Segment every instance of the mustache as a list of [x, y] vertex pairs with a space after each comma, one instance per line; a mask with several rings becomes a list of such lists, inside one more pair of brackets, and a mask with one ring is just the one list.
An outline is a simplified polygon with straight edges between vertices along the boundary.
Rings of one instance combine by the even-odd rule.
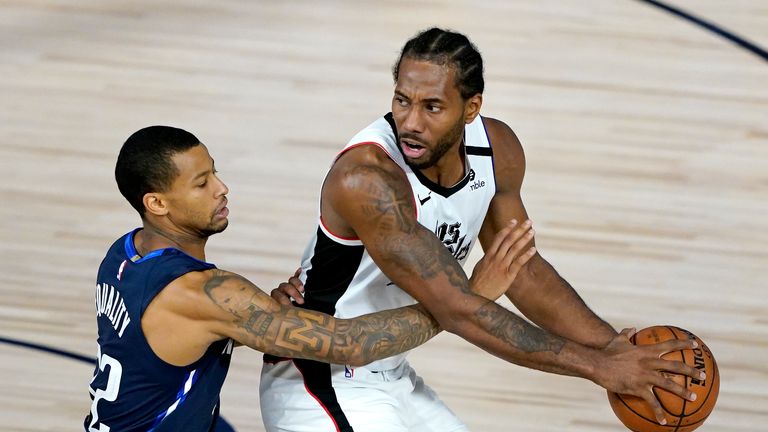
[[228, 203], [228, 200], [225, 196], [221, 204], [218, 206], [214, 212], [214, 214], [218, 213], [220, 211], [225, 207], [226, 207]]
[[406, 139], [413, 142], [421, 145], [426, 147], [427, 143], [415, 135], [414, 134], [406, 133], [401, 133], [399, 137], [401, 138], [399, 139]]

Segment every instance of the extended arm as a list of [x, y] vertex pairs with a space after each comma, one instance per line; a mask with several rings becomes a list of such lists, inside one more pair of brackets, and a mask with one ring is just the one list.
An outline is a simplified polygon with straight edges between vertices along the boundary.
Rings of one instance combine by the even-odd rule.
[[294, 357], [353, 365], [362, 365], [409, 350], [425, 342], [440, 331], [437, 322], [418, 305], [389, 310], [350, 319], [336, 319], [323, 313], [279, 304], [248, 280], [236, 274], [220, 270], [213, 270], [204, 274], [203, 289], [209, 300], [220, 311], [211, 313], [214, 317], [213, 333], [221, 337], [229, 337], [256, 350], [279, 356]]
[[532, 368], [555, 373], [585, 377], [612, 391], [642, 397], [654, 407], [657, 417], [662, 418], [662, 411], [651, 389], [655, 385], [685, 397], [691, 397], [691, 393], [657, 371], [664, 370], [700, 377], [698, 370], [679, 362], [661, 360], [660, 356], [667, 350], [690, 348], [690, 343], [679, 341], [639, 348], [629, 344], [625, 335], [617, 336], [607, 350], [596, 350], [553, 334], [534, 326], [511, 312], [469, 290], [467, 278], [458, 263], [433, 233], [422, 226], [416, 221], [414, 200], [404, 173], [376, 146], [363, 146], [349, 150], [339, 158], [326, 179], [322, 193], [321, 211], [325, 222], [337, 235], [361, 238], [369, 254], [388, 277], [422, 304], [441, 326], [502, 359]]
[[[365, 315], [349, 319], [338, 319], [319, 312], [293, 307], [270, 298], [248, 280], [236, 274], [220, 270], [213, 270], [200, 276], [205, 280], [193, 284], [193, 288], [201, 283], [207, 298], [223, 312], [214, 313], [218, 322], [216, 334], [229, 337], [260, 351], [280, 356], [305, 358], [335, 363], [359, 365], [407, 351], [427, 341], [441, 330], [434, 318], [419, 304]], [[497, 298], [516, 276], [520, 269], [535, 252], [526, 247], [533, 235], [527, 224], [518, 226], [508, 223], [493, 240], [488, 252], [476, 266], [474, 285], [476, 291], [493, 299]]]
[[[599, 348], [606, 346], [616, 335], [616, 331], [591, 310], [566, 280], [559, 275], [552, 265], [537, 253], [531, 259], [511, 285], [506, 294], [524, 315], [543, 328], [552, 333], [588, 346]], [[480, 236], [484, 248], [491, 244], [494, 235], [504, 227], [504, 221], [511, 218], [526, 219], [527, 215], [521, 196], [521, 188], [525, 170], [525, 160], [522, 148], [517, 138], [508, 126], [496, 120], [484, 118], [494, 150], [497, 191], [483, 225]]]

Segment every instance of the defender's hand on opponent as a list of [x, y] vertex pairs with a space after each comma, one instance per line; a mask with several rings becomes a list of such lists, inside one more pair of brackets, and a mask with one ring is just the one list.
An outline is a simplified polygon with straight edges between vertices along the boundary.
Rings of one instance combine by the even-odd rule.
[[287, 282], [283, 282], [276, 288], [271, 291], [270, 296], [282, 304], [287, 305], [292, 305], [292, 300], [299, 304], [303, 304], [304, 302], [303, 296], [304, 290], [303, 284], [299, 278], [301, 272], [301, 268], [298, 268], [295, 272], [293, 276], [291, 276]]
[[663, 374], [662, 371], [688, 376], [695, 379], [705, 380], [705, 373], [680, 361], [665, 360], [660, 357], [667, 353], [687, 349], [696, 348], [696, 342], [691, 340], [673, 340], [650, 345], [635, 346], [629, 341], [636, 329], [625, 329], [614, 338], [602, 351], [606, 356], [604, 364], [600, 365], [596, 375], [595, 383], [615, 393], [632, 395], [642, 398], [650, 405], [660, 423], [664, 424], [664, 412], [654, 392], [654, 387], [659, 387], [691, 401], [695, 400], [696, 395]]
[[528, 247], [534, 236], [531, 220], [526, 220], [522, 225], [518, 224], [516, 220], [512, 220], [508, 225], [497, 233], [491, 245], [475, 266], [470, 281], [470, 287], [475, 293], [493, 301], [499, 298], [510, 286], [521, 269], [536, 252], [535, 247]]

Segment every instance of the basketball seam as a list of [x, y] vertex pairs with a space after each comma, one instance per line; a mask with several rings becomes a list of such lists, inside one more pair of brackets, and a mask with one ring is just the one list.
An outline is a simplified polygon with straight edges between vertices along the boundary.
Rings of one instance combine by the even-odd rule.
[[[681, 414], [678, 417], [677, 427], [675, 428], [674, 432], [678, 432], [680, 428], [684, 418], [686, 417], [685, 410], [688, 400], [683, 397], [683, 402], [681, 410]], [[680, 340], [677, 335], [676, 327], [667, 326], [667, 329], [674, 335], [676, 340]], [[685, 388], [687, 389], [689, 385], [689, 377], [684, 375]], [[685, 362], [685, 356], [682, 350], [679, 350], [682, 362]]]
[[[713, 355], [711, 358], [713, 367], [713, 376], [708, 378], [711, 380], [711, 385], [710, 385], [706, 395], [700, 405], [694, 411], [687, 415], [688, 417], [692, 416], [700, 411], [704, 407], [710, 396], [714, 388], [714, 377], [719, 375], [719, 370]], [[673, 326], [671, 327], [685, 333], [683, 329]], [[702, 340], [696, 336], [700, 344], [704, 345]], [[708, 414], [703, 418], [705, 419], [711, 414]], [[687, 384], [688, 377], [686, 377], [686, 388]], [[699, 422], [697, 420], [694, 424]], [[713, 411], [714, 407], [713, 405], [712, 409]], [[685, 414], [684, 410], [682, 414]]]
[[647, 418], [643, 414], [639, 413], [632, 408], [623, 398], [621, 394], [617, 394], [618, 398], [625, 407], [639, 418], [653, 424], [653, 425], [668, 428], [672, 428], [677, 426], [674, 425], [663, 425], [659, 423], [654, 419]]

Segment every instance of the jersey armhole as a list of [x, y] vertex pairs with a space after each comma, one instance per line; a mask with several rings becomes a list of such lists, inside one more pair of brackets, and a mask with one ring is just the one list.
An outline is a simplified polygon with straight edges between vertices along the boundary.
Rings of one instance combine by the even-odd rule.
[[365, 145], [374, 145], [380, 148], [391, 160], [395, 161], [395, 160], [390, 153], [384, 146], [384, 145], [378, 142], [374, 141], [364, 141], [349, 145], [343, 149], [338, 153], [334, 159], [334, 163], [344, 154], [348, 151], [355, 148]]

